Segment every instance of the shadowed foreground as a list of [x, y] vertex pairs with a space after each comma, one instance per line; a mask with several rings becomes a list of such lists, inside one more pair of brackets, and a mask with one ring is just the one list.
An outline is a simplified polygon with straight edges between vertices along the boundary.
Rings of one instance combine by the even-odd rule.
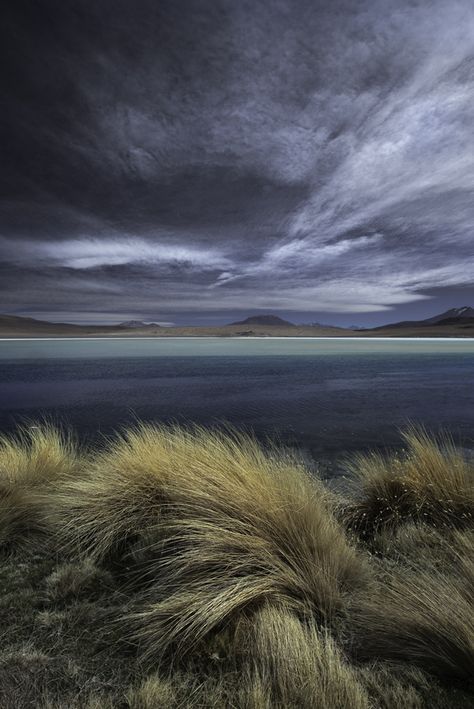
[[282, 708], [472, 707], [472, 669], [474, 665], [473, 468], [447, 441], [433, 442], [422, 432], [407, 432], [405, 454], [384, 458], [376, 454], [357, 458], [349, 466], [354, 491], [345, 499], [329, 491], [292, 453], [262, 448], [253, 440], [235, 433], [141, 426], [123, 433], [99, 451], [81, 450], [70, 436], [44, 425], [0, 440], [0, 622], [2, 629], [0, 656], [0, 707], [65, 707], [150, 709], [180, 707]]

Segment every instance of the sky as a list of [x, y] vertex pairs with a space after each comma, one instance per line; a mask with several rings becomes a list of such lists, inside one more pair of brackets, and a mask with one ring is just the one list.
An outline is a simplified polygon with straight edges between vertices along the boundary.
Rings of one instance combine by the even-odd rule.
[[260, 312], [279, 314], [295, 322], [371, 325], [429, 316], [455, 306], [474, 305], [474, 5], [471, 0], [93, 0], [15, 0], [2, 9], [1, 49], [2, 111], [2, 156], [0, 162], [0, 312], [77, 323], [112, 323], [130, 319], [181, 324], [220, 324]]

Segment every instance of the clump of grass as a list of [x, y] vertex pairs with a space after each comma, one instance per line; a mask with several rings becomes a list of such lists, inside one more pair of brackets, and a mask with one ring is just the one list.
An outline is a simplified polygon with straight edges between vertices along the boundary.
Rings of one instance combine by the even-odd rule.
[[417, 572], [410, 569], [395, 570], [383, 576], [381, 582], [372, 594], [356, 602], [354, 614], [351, 618], [351, 626], [356, 638], [355, 652], [359, 660], [380, 660], [409, 663], [434, 675], [445, 681], [458, 680], [469, 684], [472, 680], [472, 668], [474, 664], [474, 621], [472, 597], [472, 588], [467, 578], [441, 572], [434, 568]]
[[428, 709], [445, 709], [449, 707], [453, 709], [468, 709], [472, 703], [468, 695], [455, 687], [447, 688], [437, 682], [436, 678], [416, 667], [384, 662], [374, 662], [357, 668], [357, 673], [360, 681], [370, 696], [371, 706], [380, 709]]
[[[181, 685], [181, 689], [188, 684], [180, 678], [179, 682], [166, 679], [157, 674], [153, 674], [143, 680], [136, 687], [132, 687], [128, 690], [127, 695], [128, 707], [131, 709], [154, 709], [157, 707], [166, 707], [170, 708], [178, 706], [181, 702], [182, 697], [179, 697], [180, 692], [177, 690], [176, 685]], [[188, 706], [192, 706], [190, 698], [188, 693]]]
[[62, 481], [57, 500], [62, 528], [85, 553], [99, 560], [128, 551], [128, 561], [142, 590], [139, 608], [129, 617], [137, 629], [135, 635], [141, 653], [156, 662], [168, 652], [187, 653], [209, 634], [217, 631], [244, 611], [269, 601], [284, 602], [300, 616], [311, 615], [325, 622], [342, 608], [344, 595], [365, 581], [366, 565], [326, 506], [324, 489], [292, 455], [263, 450], [253, 439], [236, 434], [225, 435], [216, 431], [173, 429], [145, 426], [126, 433], [97, 459], [85, 478]]
[[178, 441], [178, 434], [168, 429], [142, 425], [124, 431], [102, 451], [97, 452], [84, 474], [79, 477], [73, 475], [65, 478], [55, 492], [52, 502], [52, 514], [56, 516], [56, 522], [61, 542], [96, 561], [119, 559], [133, 547], [134, 542], [146, 537], [159, 519], [166, 504], [165, 493], [165, 482], [173, 475], [174, 469], [181, 465], [187, 469], [193, 462], [185, 455], [190, 451], [184, 440], [182, 450]]
[[254, 701], [243, 688], [246, 683], [245, 676], [230, 672], [215, 671], [206, 675], [192, 670], [186, 672], [179, 670], [167, 676], [156, 672], [150, 675], [137, 684], [129, 688], [126, 694], [127, 709], [156, 709], [160, 707], [168, 709], [220, 709], [224, 707], [231, 709], [237, 709], [241, 707], [248, 709], [263, 709], [270, 706], [269, 702]]
[[32, 528], [40, 529], [39, 517], [35, 508], [33, 507], [31, 497], [26, 496], [24, 491], [13, 488], [9, 484], [0, 484], [0, 549], [4, 549], [13, 542], [20, 543]]
[[35, 486], [47, 483], [55, 480], [66, 473], [77, 471], [80, 457], [78, 449], [71, 434], [47, 423], [41, 425], [37, 425], [21, 428], [16, 436], [11, 437], [5, 436], [0, 436], [0, 476], [3, 482], [9, 483], [15, 486]]
[[90, 560], [87, 559], [81, 562], [65, 563], [56, 568], [46, 580], [46, 587], [48, 596], [55, 601], [62, 602], [70, 598], [78, 598], [83, 596], [92, 597], [98, 597], [114, 587], [114, 583], [111, 575], [108, 571], [97, 566]]
[[403, 434], [407, 449], [401, 454], [396, 454], [386, 457], [378, 453], [357, 456], [349, 467], [358, 488], [355, 494], [356, 499], [343, 508], [342, 517], [348, 528], [365, 538], [370, 538], [383, 528], [394, 528], [408, 519], [433, 525], [437, 527], [462, 528], [472, 525], [474, 517], [474, 465], [463, 457], [446, 436], [437, 442], [422, 430], [411, 429]]
[[2, 630], [2, 645], [0, 649], [0, 706], [4, 709], [33, 709], [47, 707], [84, 709], [90, 705], [98, 708], [126, 706], [121, 703], [134, 669], [133, 657], [123, 651], [118, 641], [118, 632], [112, 637], [113, 620], [123, 612], [124, 597], [115, 586], [99, 596], [94, 587], [86, 584], [80, 589], [80, 597], [74, 593], [56, 595], [51, 588], [51, 577], [62, 576], [64, 561], [58, 568], [57, 561], [61, 553], [51, 545], [40, 545], [37, 552], [25, 554], [23, 547], [12, 549], [10, 553], [0, 557], [0, 626]]
[[16, 709], [20, 706], [31, 708], [40, 706], [41, 698], [46, 694], [49, 682], [56, 685], [56, 691], [60, 693], [65, 691], [72, 679], [77, 673], [78, 669], [70, 660], [39, 651], [30, 645], [26, 644], [16, 650], [4, 650], [0, 657], [0, 706], [4, 709]]
[[169, 678], [156, 672], [127, 694], [131, 709], [153, 709], [158, 706], [175, 707], [247, 707], [251, 709], [285, 709], [289, 707], [332, 709], [336, 707], [355, 709], [368, 709], [371, 705], [369, 696], [358, 676], [356, 668], [350, 666], [327, 631], [319, 629], [315, 622], [304, 623], [290, 610], [267, 603], [250, 616], [242, 618], [235, 636], [230, 641], [232, 662], [226, 661], [222, 656], [199, 666], [194, 663], [187, 671], [177, 670]]
[[380, 560], [382, 568], [407, 569], [415, 571], [440, 571], [466, 580], [466, 585], [474, 586], [474, 565], [471, 561], [474, 557], [474, 530], [464, 529], [460, 530], [445, 528], [437, 529], [431, 525], [415, 523], [409, 521], [394, 529], [386, 528], [381, 530], [372, 540], [371, 547]]
[[318, 627], [314, 620], [303, 622], [293, 613], [285, 608], [267, 604], [246, 621], [239, 649], [250, 661], [247, 666], [247, 696], [258, 695], [266, 698], [269, 707], [323, 707], [329, 709], [333, 707], [348, 707], [359, 709], [369, 707], [369, 698], [353, 667], [351, 667], [326, 629]]
[[68, 434], [48, 424], [21, 429], [16, 437], [0, 436], [0, 547], [20, 543], [27, 538], [47, 531], [49, 526], [45, 508], [43, 493], [47, 493], [49, 487], [62, 476], [77, 473], [81, 464], [80, 455], [72, 437]]

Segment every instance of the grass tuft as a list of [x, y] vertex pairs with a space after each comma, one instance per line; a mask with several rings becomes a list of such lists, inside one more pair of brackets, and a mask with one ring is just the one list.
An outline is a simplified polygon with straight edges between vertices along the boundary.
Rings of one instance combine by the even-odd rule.
[[[326, 505], [324, 488], [293, 458], [262, 450], [251, 438], [194, 430], [174, 429], [170, 431], [154, 430], [153, 441], [162, 438], [167, 457], [159, 461], [159, 494], [141, 501], [139, 529], [146, 530], [144, 520], [153, 520], [142, 540], [135, 541], [134, 559], [138, 559], [138, 580], [145, 589], [141, 597], [141, 608], [129, 617], [137, 627], [135, 636], [143, 656], [156, 659], [171, 651], [175, 654], [185, 654], [211, 633], [217, 632], [240, 615], [271, 600], [284, 603], [302, 617], [311, 616], [327, 621], [343, 607], [345, 595], [365, 581], [366, 567], [363, 559], [350, 544]], [[142, 449], [143, 460], [151, 458], [154, 452]]]
[[49, 424], [42, 424], [21, 428], [15, 437], [0, 436], [0, 477], [3, 483], [21, 487], [34, 487], [46, 484], [54, 481], [67, 473], [71, 474], [78, 470], [80, 463], [80, 455], [72, 435]]
[[89, 597], [102, 595], [114, 586], [113, 578], [109, 572], [97, 566], [89, 560], [86, 560], [81, 563], [76, 562], [72, 563], [66, 563], [58, 567], [54, 571], [46, 580], [46, 587], [48, 596], [58, 602], [63, 602], [70, 598], [79, 598], [85, 596]]
[[0, 436], [0, 549], [34, 538], [36, 535], [48, 532], [50, 528], [45, 497], [48, 498], [51, 486], [55, 484], [61, 476], [77, 474], [82, 464], [81, 456], [71, 435], [48, 424], [21, 428], [16, 437]]
[[246, 622], [245, 640], [240, 647], [241, 652], [252, 661], [247, 664], [249, 702], [252, 695], [265, 697], [270, 707], [319, 707], [326, 709], [334, 707], [352, 707], [356, 709], [369, 708], [369, 698], [353, 667], [351, 667], [327, 630], [319, 628], [313, 619], [303, 624], [295, 614], [284, 608], [280, 608], [266, 604]]
[[459, 578], [435, 570], [418, 572], [406, 569], [385, 575], [376, 592], [357, 603], [351, 621], [357, 640], [356, 654], [359, 659], [366, 660], [380, 659], [397, 662], [407, 662], [447, 681], [451, 679], [470, 683], [472, 679], [472, 668], [474, 664], [474, 621], [472, 597], [472, 588], [463, 577]]
[[466, 460], [447, 437], [435, 441], [423, 430], [409, 429], [403, 436], [407, 450], [387, 457], [377, 453], [356, 456], [348, 470], [354, 477], [358, 490], [355, 494], [356, 499], [343, 509], [342, 518], [348, 528], [365, 538], [371, 537], [383, 528], [394, 528], [407, 520], [431, 524], [436, 527], [465, 528], [472, 525], [474, 517], [474, 464]]

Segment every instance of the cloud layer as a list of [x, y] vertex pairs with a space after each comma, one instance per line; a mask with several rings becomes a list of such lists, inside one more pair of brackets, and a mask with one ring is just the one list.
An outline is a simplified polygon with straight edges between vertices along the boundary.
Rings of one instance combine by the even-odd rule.
[[334, 321], [381, 322], [401, 314], [415, 316], [467, 301], [474, 295], [474, 155], [472, 135], [474, 120], [474, 8], [470, 0], [364, 0], [232, 2], [228, 0], [153, 0], [61, 3], [47, 0], [39, 4], [24, 2], [11, 7], [4, 26], [7, 57], [2, 69], [7, 90], [5, 158], [1, 163], [0, 270], [3, 310], [78, 321], [135, 317], [181, 321], [226, 321], [231, 315], [263, 309], [291, 313], [301, 321], [329, 313]]

